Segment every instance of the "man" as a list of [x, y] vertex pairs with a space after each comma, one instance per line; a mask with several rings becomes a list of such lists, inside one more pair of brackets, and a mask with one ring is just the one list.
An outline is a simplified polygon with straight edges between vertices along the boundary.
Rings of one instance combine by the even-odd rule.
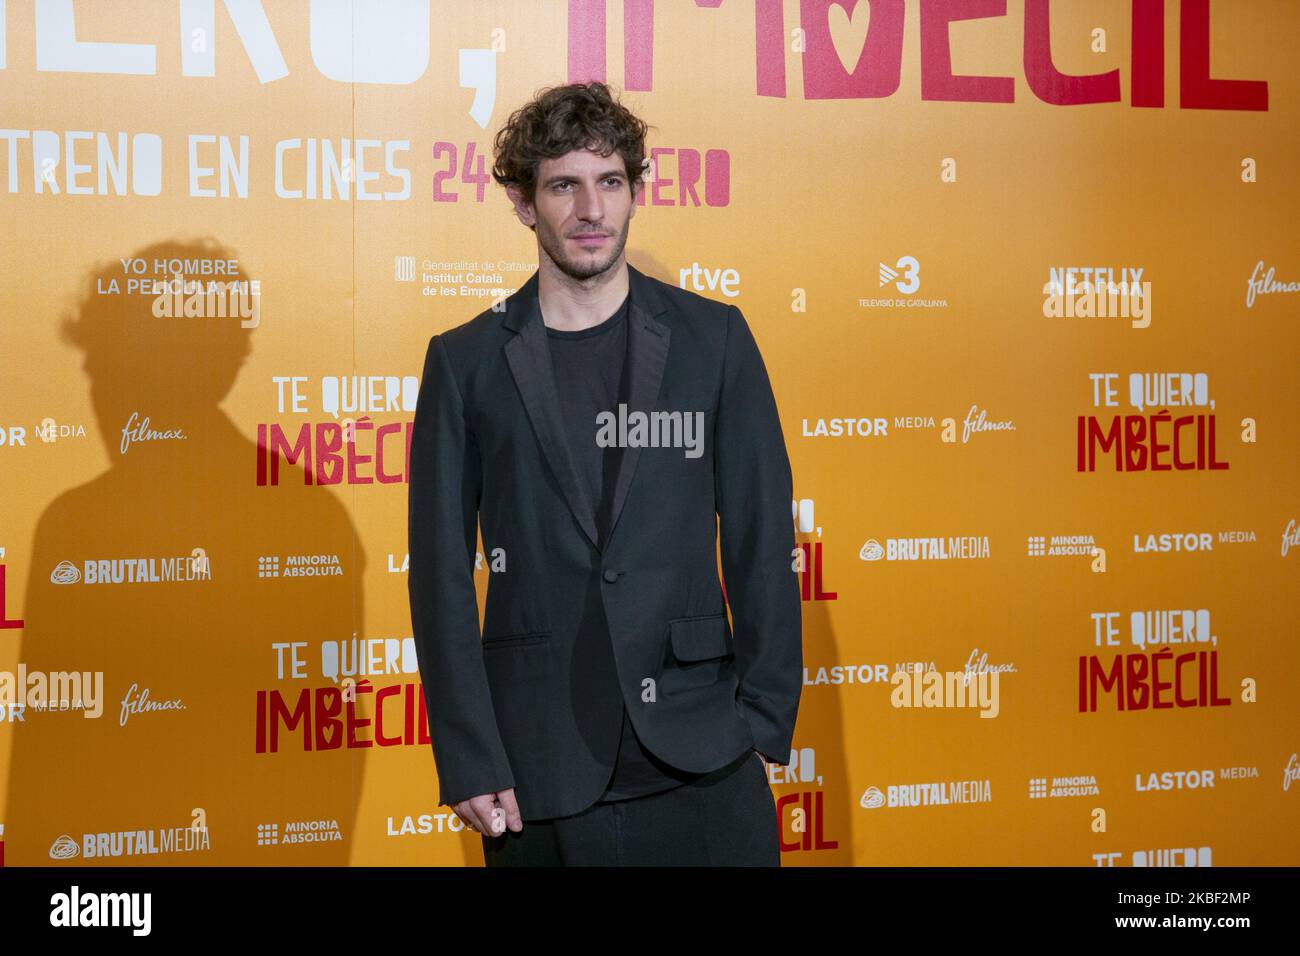
[[[788, 763], [802, 681], [801, 604], [794, 564], [791, 469], [766, 368], [741, 311], [646, 276], [626, 263], [624, 252], [644, 162], [645, 124], [614, 100], [603, 83], [548, 89], [514, 114], [497, 136], [494, 175], [538, 241], [539, 270], [501, 306], [430, 339], [417, 405], [410, 462], [409, 581], [413, 627], [443, 803], [482, 835], [487, 865], [779, 865], [779, 830], [764, 762]], [[481, 637], [473, 578], [477, 518], [491, 570]], [[725, 596], [716, 569], [719, 527]]]

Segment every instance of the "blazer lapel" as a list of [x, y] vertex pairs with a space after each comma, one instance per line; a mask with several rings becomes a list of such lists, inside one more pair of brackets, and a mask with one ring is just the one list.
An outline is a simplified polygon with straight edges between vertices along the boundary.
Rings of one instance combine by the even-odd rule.
[[[670, 342], [670, 328], [655, 318], [669, 308], [650, 280], [629, 264], [630, 308], [628, 334], [629, 413], [638, 410], [648, 413], [655, 408], [661, 388]], [[616, 480], [613, 504], [610, 513], [609, 540], [614, 535], [641, 453], [640, 445], [622, 448]]]
[[[574, 517], [594, 547], [600, 549], [595, 518], [595, 502], [590, 499], [569, 454], [558, 393], [538, 295], [538, 271], [533, 274], [508, 301], [504, 326], [518, 333], [504, 345], [505, 356], [543, 454]], [[651, 411], [661, 389], [669, 343], [669, 327], [655, 318], [669, 308], [648, 278], [628, 264], [630, 301], [627, 362], [629, 410]], [[615, 484], [614, 500], [610, 513], [610, 538], [616, 527], [636, 469], [641, 449], [637, 447], [622, 448]]]

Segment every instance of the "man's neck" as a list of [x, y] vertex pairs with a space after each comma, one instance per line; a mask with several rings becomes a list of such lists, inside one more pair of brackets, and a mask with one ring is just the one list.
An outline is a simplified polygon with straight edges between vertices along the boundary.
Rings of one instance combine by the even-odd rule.
[[545, 327], [559, 331], [578, 331], [598, 325], [611, 317], [626, 298], [629, 288], [629, 276], [625, 257], [620, 257], [619, 261], [604, 273], [586, 280], [575, 280], [549, 262], [539, 267], [539, 302]]

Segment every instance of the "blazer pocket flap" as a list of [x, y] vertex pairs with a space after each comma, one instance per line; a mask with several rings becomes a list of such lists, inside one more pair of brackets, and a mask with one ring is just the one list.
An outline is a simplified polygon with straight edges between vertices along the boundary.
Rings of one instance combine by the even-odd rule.
[[680, 661], [695, 661], [719, 658], [733, 653], [727, 618], [725, 612], [718, 615], [671, 620], [669, 624], [671, 644], [674, 656]]
[[542, 643], [550, 639], [551, 631], [532, 631], [498, 636], [483, 636], [481, 642], [484, 648], [512, 647]]

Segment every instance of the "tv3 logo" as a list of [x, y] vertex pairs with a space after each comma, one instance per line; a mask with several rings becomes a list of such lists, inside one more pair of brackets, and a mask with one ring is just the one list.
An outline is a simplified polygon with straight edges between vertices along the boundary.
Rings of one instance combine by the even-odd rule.
[[879, 264], [880, 286], [883, 287], [893, 282], [900, 293], [907, 295], [912, 294], [919, 290], [920, 282], [919, 274], [920, 268], [919, 262], [916, 258], [909, 256], [902, 256], [892, 267], [883, 262]]
[[[823, 544], [821, 540], [798, 542], [793, 553], [794, 568], [800, 575], [802, 601], [827, 600], [837, 600], [837, 592], [826, 591], [823, 586]], [[797, 533], [814, 534], [820, 539], [823, 529], [816, 525], [813, 499], [792, 499], [792, 515]]]

